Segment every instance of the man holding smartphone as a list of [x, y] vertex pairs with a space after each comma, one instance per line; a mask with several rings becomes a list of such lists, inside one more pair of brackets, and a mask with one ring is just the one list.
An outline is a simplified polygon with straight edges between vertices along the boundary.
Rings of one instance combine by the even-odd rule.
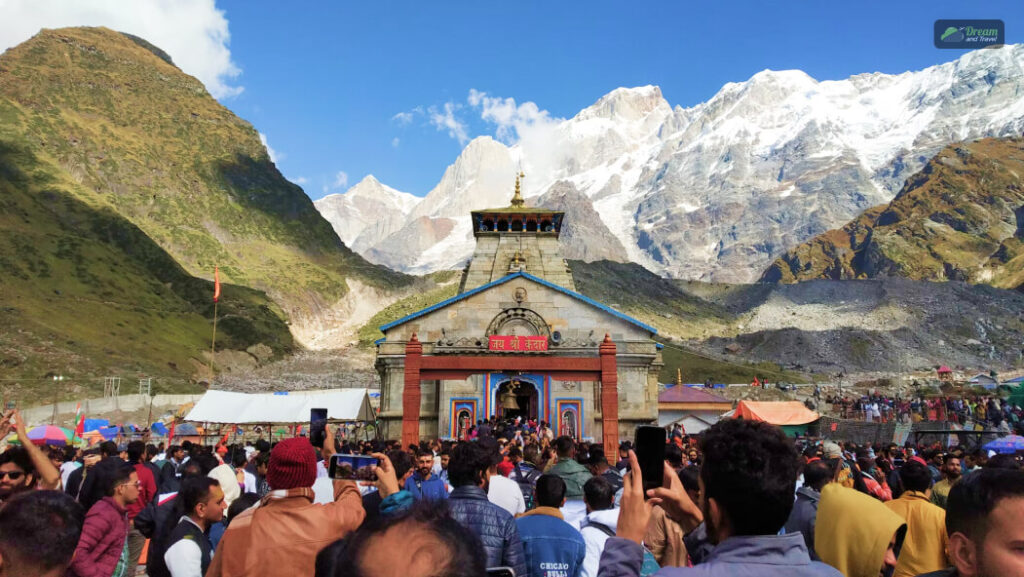
[[[359, 489], [354, 481], [333, 480], [334, 502], [317, 505], [312, 487], [317, 478], [317, 459], [315, 450], [305, 437], [296, 437], [279, 442], [271, 452], [266, 478], [271, 490], [260, 502], [260, 506], [246, 511], [233, 519], [219, 544], [208, 574], [212, 577], [269, 577], [281, 574], [282, 568], [288, 568], [288, 574], [313, 575], [316, 556], [320, 550], [342, 536], [358, 528], [365, 516]], [[328, 427], [320, 451], [326, 460], [334, 453], [334, 436]]]
[[[664, 568], [657, 574], [665, 576], [703, 575], [708, 577], [746, 575], [769, 577], [842, 577], [836, 569], [810, 559], [803, 538], [799, 533], [778, 535], [792, 509], [798, 465], [798, 453], [780, 428], [764, 423], [738, 419], [724, 419], [705, 431], [700, 447], [705, 459], [698, 481], [703, 496], [700, 507], [694, 504], [669, 466], [664, 464], [664, 486], [648, 491], [646, 500], [640, 466], [634, 453], [630, 453], [631, 470], [626, 476], [616, 535], [606, 542], [600, 564], [599, 577], [639, 576], [644, 557], [643, 540], [654, 506], [661, 505], [669, 517], [679, 523], [689, 537], [702, 534], [715, 546], [704, 562], [693, 568]], [[687, 550], [699, 544], [687, 542]]]

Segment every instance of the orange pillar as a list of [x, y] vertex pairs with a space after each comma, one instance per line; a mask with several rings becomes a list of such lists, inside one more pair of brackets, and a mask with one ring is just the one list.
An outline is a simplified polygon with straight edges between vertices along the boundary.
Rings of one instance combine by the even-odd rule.
[[602, 435], [606, 455], [613, 460], [618, 453], [618, 403], [616, 346], [607, 333], [599, 348], [601, 376]]
[[404, 375], [402, 437], [402, 449], [406, 448], [411, 444], [419, 444], [419, 423], [421, 396], [420, 379], [420, 373], [422, 354], [422, 345], [414, 332], [406, 345]]

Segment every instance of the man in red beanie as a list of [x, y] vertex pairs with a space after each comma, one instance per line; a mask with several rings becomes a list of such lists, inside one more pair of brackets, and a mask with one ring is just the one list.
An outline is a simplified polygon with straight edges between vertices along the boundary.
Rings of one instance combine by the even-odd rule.
[[[279, 442], [271, 451], [266, 477], [271, 490], [257, 505], [234, 518], [221, 540], [208, 572], [208, 577], [258, 577], [285, 574], [310, 575], [314, 573], [316, 556], [321, 549], [359, 527], [365, 516], [359, 491], [354, 481], [334, 481], [335, 502], [328, 504], [314, 504], [313, 485], [317, 477], [317, 461], [315, 449], [304, 436]], [[326, 460], [333, 453], [334, 439], [329, 426], [321, 452]]]

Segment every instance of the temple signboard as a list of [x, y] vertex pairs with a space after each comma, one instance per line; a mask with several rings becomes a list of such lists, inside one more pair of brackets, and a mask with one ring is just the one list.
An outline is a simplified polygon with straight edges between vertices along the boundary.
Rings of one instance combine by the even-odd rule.
[[544, 351], [548, 351], [548, 340], [546, 336], [523, 336], [501, 335], [493, 335], [489, 337], [489, 351], [512, 352], [521, 352]]

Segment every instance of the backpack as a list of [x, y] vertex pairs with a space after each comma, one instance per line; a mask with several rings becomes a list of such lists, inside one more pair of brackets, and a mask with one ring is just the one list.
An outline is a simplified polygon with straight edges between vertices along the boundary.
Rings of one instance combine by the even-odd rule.
[[536, 506], [534, 498], [534, 491], [537, 480], [542, 474], [542, 472], [534, 468], [524, 473], [520, 467], [519, 463], [516, 463], [511, 478], [518, 484], [523, 496], [527, 510], [532, 510]]
[[[640, 577], [650, 577], [659, 571], [660, 566], [654, 556], [644, 545], [643, 548], [643, 562], [640, 571]], [[589, 522], [583, 527], [592, 527], [604, 533], [609, 537], [616, 537], [615, 532], [605, 525], [600, 523], [593, 522]]]

